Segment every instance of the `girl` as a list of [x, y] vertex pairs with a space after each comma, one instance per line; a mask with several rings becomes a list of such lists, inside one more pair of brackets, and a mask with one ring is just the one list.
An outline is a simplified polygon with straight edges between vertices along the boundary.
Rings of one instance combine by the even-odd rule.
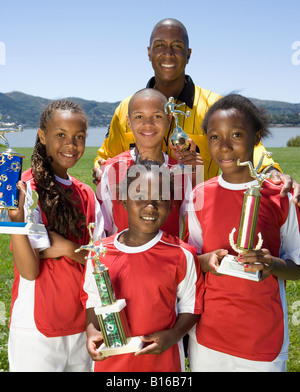
[[158, 182], [158, 173], [152, 170], [155, 166], [159, 169], [159, 162], [151, 161], [141, 162], [128, 170], [125, 189], [126, 198], [121, 203], [128, 213], [128, 229], [103, 240], [103, 244], [107, 249], [107, 253], [103, 261], [109, 269], [110, 276], [117, 298], [125, 298], [127, 305], [125, 309], [132, 336], [141, 336], [146, 346], [134, 354], [117, 355], [103, 360], [97, 349], [103, 341], [98, 322], [93, 309], [100, 301], [93, 273], [93, 265], [91, 259], [87, 262], [83, 289], [87, 312], [87, 346], [92, 358], [95, 362], [94, 370], [99, 372], [138, 371], [184, 371], [185, 367], [183, 347], [181, 339], [196, 322], [202, 310], [203, 278], [194, 248], [173, 236], [161, 231], [160, 228], [166, 220], [171, 209], [170, 188], [163, 190], [162, 177], [164, 175], [164, 187], [171, 172], [165, 167], [160, 173]]
[[[24, 206], [25, 191], [29, 199], [33, 189], [38, 193], [39, 203], [34, 215], [36, 223], [43, 223], [48, 230], [49, 238], [20, 235], [12, 235], [12, 247], [15, 271], [15, 279], [13, 284], [10, 329], [8, 348], [10, 371], [89, 371], [90, 365], [85, 346], [85, 314], [80, 301], [80, 288], [86, 254], [73, 253], [80, 245], [85, 244], [89, 237], [87, 226], [90, 222], [96, 222], [95, 238], [103, 235], [103, 221], [99, 205], [91, 188], [68, 174], [68, 170], [74, 166], [84, 153], [87, 125], [86, 115], [78, 105], [69, 101], [56, 101], [47, 106], [41, 114], [40, 125], [32, 158], [31, 168], [23, 174], [20, 184], [20, 204]], [[22, 222], [28, 213], [22, 208], [10, 212], [10, 219], [15, 222]]]
[[[281, 188], [268, 181], [263, 182], [257, 225], [257, 233], [261, 232], [263, 240], [263, 250], [244, 252], [241, 258], [246, 271], [263, 271], [260, 283], [230, 276], [220, 276], [217, 272], [219, 261], [227, 252], [235, 254], [229, 243], [229, 233], [239, 224], [244, 192], [248, 186], [258, 184], [250, 175], [249, 166], [237, 166], [237, 160], [253, 162], [253, 151], [260, 139], [268, 134], [266, 117], [246, 98], [234, 94], [223, 98], [211, 107], [204, 120], [203, 127], [208, 137], [209, 148], [212, 158], [220, 167], [223, 174], [196, 187], [193, 192], [188, 215], [188, 242], [196, 247], [198, 252], [203, 254], [200, 258], [205, 277], [205, 310], [195, 329], [190, 333], [189, 358], [192, 371], [285, 371], [288, 354], [288, 330], [287, 307], [285, 296], [285, 279], [300, 279], [300, 241], [297, 211], [290, 194], [284, 197], [280, 195]], [[224, 249], [225, 251], [213, 253], [214, 249]]]

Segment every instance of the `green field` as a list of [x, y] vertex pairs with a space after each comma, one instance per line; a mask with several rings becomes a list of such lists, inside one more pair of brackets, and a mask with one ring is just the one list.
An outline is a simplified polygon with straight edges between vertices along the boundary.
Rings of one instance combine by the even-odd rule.
[[[8, 371], [7, 350], [8, 326], [10, 311], [11, 289], [13, 278], [13, 265], [11, 252], [9, 251], [10, 239], [10, 235], [0, 235], [0, 371]], [[290, 280], [287, 284], [287, 296], [289, 320], [290, 338], [290, 358], [288, 362], [288, 372], [296, 372], [300, 371], [300, 281], [294, 282]], [[268, 150], [274, 152], [274, 158], [280, 165], [283, 171], [289, 174], [300, 183], [300, 148], [273, 148]], [[89, 147], [80, 161], [69, 173], [73, 175], [94, 188], [92, 181], [92, 173], [93, 161], [97, 151], [96, 147]], [[29, 168], [32, 149], [28, 148], [18, 148], [16, 151], [25, 155], [23, 170]]]

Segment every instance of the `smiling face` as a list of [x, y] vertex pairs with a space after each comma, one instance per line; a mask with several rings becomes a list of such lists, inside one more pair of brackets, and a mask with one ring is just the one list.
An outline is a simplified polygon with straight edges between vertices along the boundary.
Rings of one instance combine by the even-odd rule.
[[186, 34], [179, 25], [169, 23], [167, 24], [163, 24], [156, 27], [152, 34], [151, 38], [150, 47], [148, 47], [148, 55], [155, 73], [155, 79], [164, 82], [173, 82], [181, 78], [184, 78], [185, 72], [185, 68], [189, 60], [191, 53], [191, 49], [188, 48], [188, 40]]
[[238, 159], [242, 162], [253, 161], [253, 154], [254, 146], [260, 142], [260, 132], [253, 131], [251, 122], [247, 121], [243, 113], [235, 109], [218, 110], [212, 114], [208, 122], [207, 129], [207, 133], [209, 149], [212, 158], [222, 170], [224, 180], [233, 183], [238, 183], [247, 182], [253, 180], [250, 174], [248, 166], [237, 166]]
[[151, 156], [159, 152], [161, 155], [161, 149], [163, 137], [169, 128], [171, 119], [170, 116], [165, 113], [164, 106], [167, 101], [165, 97], [158, 93], [154, 96], [154, 92], [142, 92], [131, 99], [129, 110], [128, 125], [132, 130], [135, 137], [137, 147], [140, 153], [147, 152]]
[[87, 125], [85, 120], [80, 113], [73, 113], [67, 110], [56, 110], [51, 119], [47, 124], [45, 130], [39, 129], [38, 133], [41, 143], [45, 145], [47, 156], [52, 158], [51, 166], [54, 173], [61, 178], [67, 178], [67, 170], [75, 165], [77, 161], [81, 158], [84, 152], [85, 148], [86, 133]]
[[122, 200], [123, 207], [127, 210], [129, 227], [128, 236], [127, 240], [136, 246], [141, 245], [151, 240], [158, 232], [160, 228], [166, 221], [170, 211], [172, 202], [170, 199], [170, 191], [164, 194], [161, 173], [159, 176], [159, 183], [155, 174], [152, 172], [148, 172], [142, 174], [129, 185], [127, 200]]

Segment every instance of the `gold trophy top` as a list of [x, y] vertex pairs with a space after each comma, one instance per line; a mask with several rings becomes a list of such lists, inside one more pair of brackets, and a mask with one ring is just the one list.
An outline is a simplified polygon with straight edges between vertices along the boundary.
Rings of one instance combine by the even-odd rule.
[[237, 161], [237, 165], [240, 166], [246, 166], [248, 165], [250, 170], [250, 174], [258, 183], [259, 184], [255, 185], [248, 186], [248, 189], [246, 190], [246, 194], [254, 196], [257, 196], [261, 193], [259, 192], [262, 188], [262, 185], [265, 180], [271, 178], [272, 174], [267, 172], [268, 169], [274, 165], [270, 164], [260, 172], [261, 167], [263, 162], [264, 156], [271, 158], [272, 154], [271, 152], [264, 151], [259, 161], [258, 165], [254, 168], [253, 163], [250, 161], [244, 162], [240, 162], [239, 158]]
[[99, 273], [104, 271], [107, 269], [105, 265], [104, 264], [100, 262], [100, 256], [104, 257], [105, 256], [107, 252], [107, 248], [104, 247], [100, 237], [97, 239], [101, 242], [100, 243], [99, 245], [95, 245], [91, 229], [95, 227], [95, 223], [89, 223], [88, 227], [90, 238], [89, 244], [85, 245], [83, 245], [79, 248], [75, 250], [76, 254], [82, 250], [87, 250], [94, 253], [93, 257], [88, 256], [84, 259], [88, 259], [92, 258], [95, 262], [95, 268], [94, 273]]
[[170, 97], [167, 103], [164, 108], [166, 114], [171, 114], [175, 119], [175, 124], [176, 126], [172, 135], [170, 139], [171, 146], [173, 150], [185, 150], [189, 147], [188, 136], [179, 125], [178, 116], [179, 114], [189, 118], [190, 114], [190, 111], [187, 111], [186, 113], [182, 111], [177, 109], [177, 108], [182, 106], [186, 104], [184, 103], [178, 104], [176, 103], [174, 98]]
[[189, 117], [190, 115], [190, 111], [187, 111], [186, 113], [175, 108], [183, 106], [186, 104], [184, 103], [178, 104], [176, 103], [174, 98], [172, 97], [170, 97], [167, 103], [164, 108], [166, 114], [170, 114], [175, 118], [176, 128], [182, 128], [179, 126], [178, 119], [178, 114], [184, 115], [185, 117]]

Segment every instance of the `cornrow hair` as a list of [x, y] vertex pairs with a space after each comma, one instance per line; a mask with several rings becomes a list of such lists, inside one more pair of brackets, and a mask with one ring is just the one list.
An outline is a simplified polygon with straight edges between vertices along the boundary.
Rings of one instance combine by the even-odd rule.
[[[60, 234], [66, 238], [71, 234], [74, 238], [83, 238], [83, 230], [86, 224], [86, 216], [80, 211], [80, 200], [74, 200], [71, 189], [64, 189], [56, 179], [53, 171], [51, 167], [52, 158], [46, 155], [46, 147], [42, 144], [37, 134], [34, 150], [31, 159], [31, 167], [36, 183], [36, 189], [39, 196], [39, 200], [41, 207], [47, 218], [48, 222], [47, 230], [52, 230]], [[53, 117], [55, 111], [70, 111], [73, 113], [80, 113], [86, 122], [86, 116], [83, 110], [76, 103], [66, 100], [59, 100], [51, 103], [44, 109], [40, 117], [40, 128], [45, 131], [48, 123]]]

